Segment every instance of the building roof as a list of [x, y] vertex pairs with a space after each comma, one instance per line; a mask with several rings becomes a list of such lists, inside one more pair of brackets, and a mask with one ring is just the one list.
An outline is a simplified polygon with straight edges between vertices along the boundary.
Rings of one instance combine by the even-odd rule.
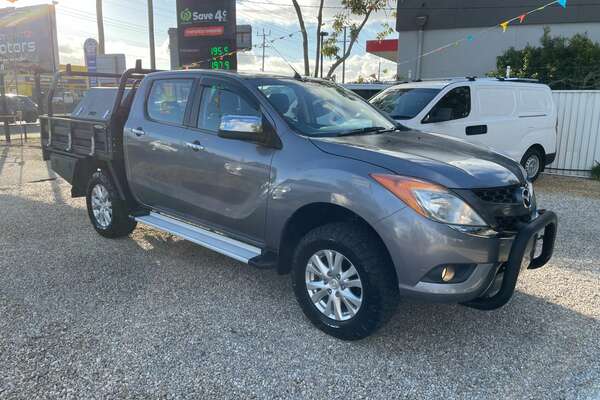
[[[500, 2], [496, 0], [397, 0], [397, 31], [410, 31], [419, 29], [418, 17], [426, 16], [425, 30], [483, 27], [493, 26], [503, 21], [517, 16], [546, 4], [548, 0], [504, 0]], [[543, 11], [530, 15], [525, 19], [524, 24], [546, 24], [569, 23], [600, 22], [600, 1], [580, 0], [569, 0], [567, 8], [563, 8], [556, 4], [548, 7]]]

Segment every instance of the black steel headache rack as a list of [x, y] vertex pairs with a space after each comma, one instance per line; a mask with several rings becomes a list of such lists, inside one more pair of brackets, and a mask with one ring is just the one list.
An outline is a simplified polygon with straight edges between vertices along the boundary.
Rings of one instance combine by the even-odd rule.
[[[128, 115], [132, 100], [139, 82], [148, 74], [158, 70], [142, 69], [141, 60], [137, 60], [135, 68], [126, 71], [122, 74], [74, 71], [69, 63], [64, 71], [59, 71], [55, 75], [47, 97], [47, 106], [48, 114], [40, 117], [42, 146], [45, 160], [50, 159], [50, 153], [55, 153], [74, 156], [78, 158], [92, 157], [108, 161], [122, 158], [122, 130]], [[118, 87], [106, 88], [100, 88], [104, 90], [111, 90], [117, 93], [111, 93], [112, 107], [103, 115], [89, 115], [84, 118], [75, 114], [54, 114], [53, 98], [60, 83], [64, 77], [85, 77], [103, 79], [113, 79], [118, 83]], [[91, 91], [98, 88], [90, 88]]]

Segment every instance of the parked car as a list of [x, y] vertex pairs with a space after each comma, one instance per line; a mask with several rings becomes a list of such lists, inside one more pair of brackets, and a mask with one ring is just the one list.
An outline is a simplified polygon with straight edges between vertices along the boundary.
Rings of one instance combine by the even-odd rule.
[[556, 153], [557, 129], [557, 114], [550, 88], [545, 85], [528, 81], [472, 78], [455, 80], [418, 82], [401, 84], [388, 89], [371, 99], [371, 103], [407, 127], [428, 132], [442, 134], [465, 140], [476, 145], [487, 147], [521, 163], [526, 170], [530, 179], [535, 180], [546, 166], [554, 161]]
[[363, 99], [368, 100], [370, 99], [384, 90], [394, 85], [387, 83], [351, 83], [349, 84], [342, 84], [341, 86], [347, 89], [352, 91], [362, 97]]
[[[246, 75], [215, 71], [190, 70], [146, 74], [137, 89], [116, 91], [113, 109], [90, 120], [90, 111], [80, 111], [87, 119], [45, 116], [42, 125], [43, 151], [53, 170], [72, 184], [72, 196], [85, 196], [90, 222], [100, 235], [111, 238], [129, 235], [139, 222], [178, 236], [258, 268], [276, 268], [280, 274], [291, 273], [293, 291], [304, 313], [319, 329], [339, 338], [351, 340], [369, 336], [391, 316], [401, 296], [448, 303], [460, 303], [479, 309], [498, 309], [511, 299], [520, 271], [542, 267], [551, 257], [556, 234], [556, 214], [537, 208], [534, 190], [521, 166], [507, 157], [454, 139], [415, 131], [400, 131], [393, 121], [353, 93], [325, 80]], [[128, 71], [121, 82], [141, 79], [142, 70]], [[539, 255], [534, 252], [539, 242], [543, 249]]]
[[7, 101], [8, 113], [10, 114], [19, 115], [16, 113], [20, 112], [21, 120], [26, 122], [33, 123], [38, 120], [38, 105], [32, 101], [29, 97], [23, 95], [7, 94], [6, 97]]

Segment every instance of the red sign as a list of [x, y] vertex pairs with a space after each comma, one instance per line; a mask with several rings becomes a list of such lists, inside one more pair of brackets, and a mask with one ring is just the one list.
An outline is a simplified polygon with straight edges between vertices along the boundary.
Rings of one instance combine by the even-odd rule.
[[223, 26], [207, 26], [205, 27], [192, 27], [184, 29], [184, 37], [203, 37], [220, 36], [224, 35], [225, 27]]
[[373, 53], [378, 52], [397, 52], [399, 43], [397, 39], [387, 39], [383, 40], [367, 40], [366, 44], [366, 48], [367, 52]]

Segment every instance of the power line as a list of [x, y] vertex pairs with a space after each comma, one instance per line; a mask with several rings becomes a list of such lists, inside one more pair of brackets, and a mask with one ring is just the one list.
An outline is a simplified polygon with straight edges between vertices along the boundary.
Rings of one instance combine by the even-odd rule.
[[[256, 4], [269, 5], [287, 7], [293, 7], [293, 4], [264, 1], [256, 0], [238, 0], [239, 2], [244, 3]], [[324, 5], [323, 8], [326, 9], [348, 9], [344, 6], [330, 6]], [[319, 5], [302, 5], [302, 8], [319, 8]], [[391, 10], [395, 11], [397, 9], [394, 7], [387, 7], [380, 10]]]

